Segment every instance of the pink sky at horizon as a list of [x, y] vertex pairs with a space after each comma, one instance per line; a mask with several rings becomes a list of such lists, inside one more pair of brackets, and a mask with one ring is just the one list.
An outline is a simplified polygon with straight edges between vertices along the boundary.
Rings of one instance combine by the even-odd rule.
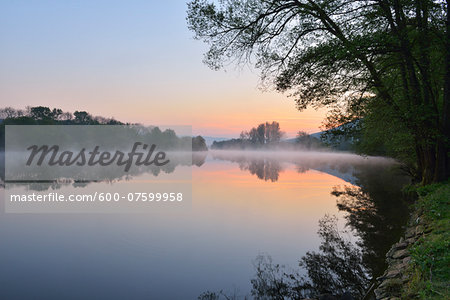
[[[317, 111], [313, 109], [308, 109], [303, 112], [297, 112], [299, 116], [298, 118], [291, 116], [296, 113], [288, 111], [288, 115], [282, 115], [287, 111], [281, 111], [277, 113], [263, 113], [259, 115], [232, 114], [222, 115], [218, 114], [202, 116], [191, 114], [187, 117], [177, 114], [177, 117], [171, 118], [163, 114], [159, 114], [155, 117], [146, 117], [144, 111], [138, 109], [134, 111], [127, 108], [120, 112], [108, 111], [101, 109], [86, 109], [82, 107], [78, 107], [68, 109], [63, 106], [48, 104], [44, 103], [37, 103], [29, 106], [49, 106], [63, 109], [63, 111], [73, 112], [76, 110], [84, 110], [95, 116], [110, 117], [123, 122], [136, 123], [147, 125], [167, 126], [174, 125], [180, 126], [181, 125], [192, 126], [192, 133], [195, 135], [229, 138], [239, 137], [240, 132], [249, 130], [261, 123], [276, 121], [280, 123], [281, 130], [285, 133], [284, 138], [290, 138], [295, 137], [296, 133], [300, 130], [310, 133], [319, 132], [322, 120], [325, 113], [323, 109]], [[11, 106], [17, 109], [23, 109], [25, 108], [7, 104], [5, 106]]]

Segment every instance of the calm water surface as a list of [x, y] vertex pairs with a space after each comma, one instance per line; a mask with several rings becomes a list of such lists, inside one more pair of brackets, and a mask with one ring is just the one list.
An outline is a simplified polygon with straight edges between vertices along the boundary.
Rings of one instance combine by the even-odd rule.
[[[367, 256], [364, 261], [369, 276], [377, 276], [384, 269], [384, 255], [390, 245], [398, 239], [406, 216], [399, 190], [405, 179], [393, 170], [393, 162], [382, 158], [363, 158], [356, 155], [312, 153], [294, 154], [268, 154], [215, 152], [205, 157], [194, 158], [194, 166], [177, 166], [173, 173], [161, 175], [170, 177], [178, 172], [192, 170], [193, 198], [192, 207], [188, 210], [140, 214], [18, 214], [0, 213], [0, 299], [195, 299], [204, 291], [231, 291], [240, 295], [248, 295], [251, 291], [251, 280], [255, 275], [254, 260], [259, 255], [271, 255], [273, 262], [298, 269], [298, 261], [308, 251], [318, 251], [321, 240], [317, 234], [319, 222], [326, 215], [337, 216], [339, 228], [348, 232], [341, 235], [356, 244]], [[112, 184], [101, 182], [75, 188], [70, 184], [61, 186], [58, 191], [94, 190], [102, 185]], [[131, 181], [145, 181], [154, 175], [143, 174], [132, 177]]]

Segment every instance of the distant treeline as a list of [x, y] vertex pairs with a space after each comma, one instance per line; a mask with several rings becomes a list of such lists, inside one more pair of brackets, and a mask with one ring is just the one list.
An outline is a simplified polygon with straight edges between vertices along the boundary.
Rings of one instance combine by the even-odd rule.
[[0, 109], [0, 119], [3, 119], [2, 124], [11, 125], [87, 125], [124, 125], [126, 124], [111, 118], [106, 118], [98, 116], [93, 116], [85, 111], [65, 112], [57, 108], [50, 109], [49, 107], [39, 106], [34, 107], [28, 107], [24, 110], [8, 107]]
[[248, 131], [241, 132], [240, 137], [236, 139], [232, 139], [223, 141], [214, 141], [210, 149], [281, 149], [288, 150], [305, 149], [307, 150], [324, 148], [325, 146], [319, 139], [311, 136], [304, 132], [300, 131], [299, 132], [296, 139], [288, 140], [281, 140], [284, 134], [281, 130], [278, 122], [274, 121], [270, 123], [268, 122], [262, 123]]
[[[93, 116], [85, 111], [65, 112], [57, 108], [50, 109], [49, 107], [39, 106], [34, 107], [28, 107], [23, 110], [8, 107], [0, 109], [0, 147], [4, 150], [5, 140], [5, 125], [139, 125], [137, 124], [124, 123], [111, 118], [107, 118], [99, 116]], [[148, 135], [148, 138], [160, 142], [162, 146], [167, 149], [172, 148], [176, 148], [180, 145], [186, 145], [186, 143], [192, 143], [192, 151], [204, 151], [208, 150], [205, 140], [201, 136], [193, 137], [178, 137], [173, 129], [168, 129], [161, 131], [159, 127], [151, 126], [145, 134]]]

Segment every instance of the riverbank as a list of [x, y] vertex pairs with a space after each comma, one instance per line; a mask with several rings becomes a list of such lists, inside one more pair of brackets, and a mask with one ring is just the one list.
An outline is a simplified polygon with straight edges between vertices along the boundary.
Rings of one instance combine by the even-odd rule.
[[450, 250], [450, 195], [450, 183], [436, 184], [414, 189], [419, 198], [415, 205], [404, 235], [399, 242], [393, 245], [386, 255], [388, 266], [387, 270], [378, 280], [379, 284], [375, 291], [376, 299], [450, 299]]

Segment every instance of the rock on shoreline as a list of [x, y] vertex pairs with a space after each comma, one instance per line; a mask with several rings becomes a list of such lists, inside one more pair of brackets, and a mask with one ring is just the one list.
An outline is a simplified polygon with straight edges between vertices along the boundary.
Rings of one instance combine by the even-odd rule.
[[430, 232], [432, 230], [427, 228], [421, 211], [415, 211], [412, 215], [405, 231], [404, 237], [401, 237], [399, 241], [390, 248], [386, 255], [386, 260], [388, 264], [388, 268], [383, 275], [377, 278], [378, 286], [374, 291], [377, 300], [400, 300], [403, 292], [403, 287], [410, 281], [410, 275], [408, 272], [411, 260], [409, 249], [412, 245], [416, 243], [421, 236]]

